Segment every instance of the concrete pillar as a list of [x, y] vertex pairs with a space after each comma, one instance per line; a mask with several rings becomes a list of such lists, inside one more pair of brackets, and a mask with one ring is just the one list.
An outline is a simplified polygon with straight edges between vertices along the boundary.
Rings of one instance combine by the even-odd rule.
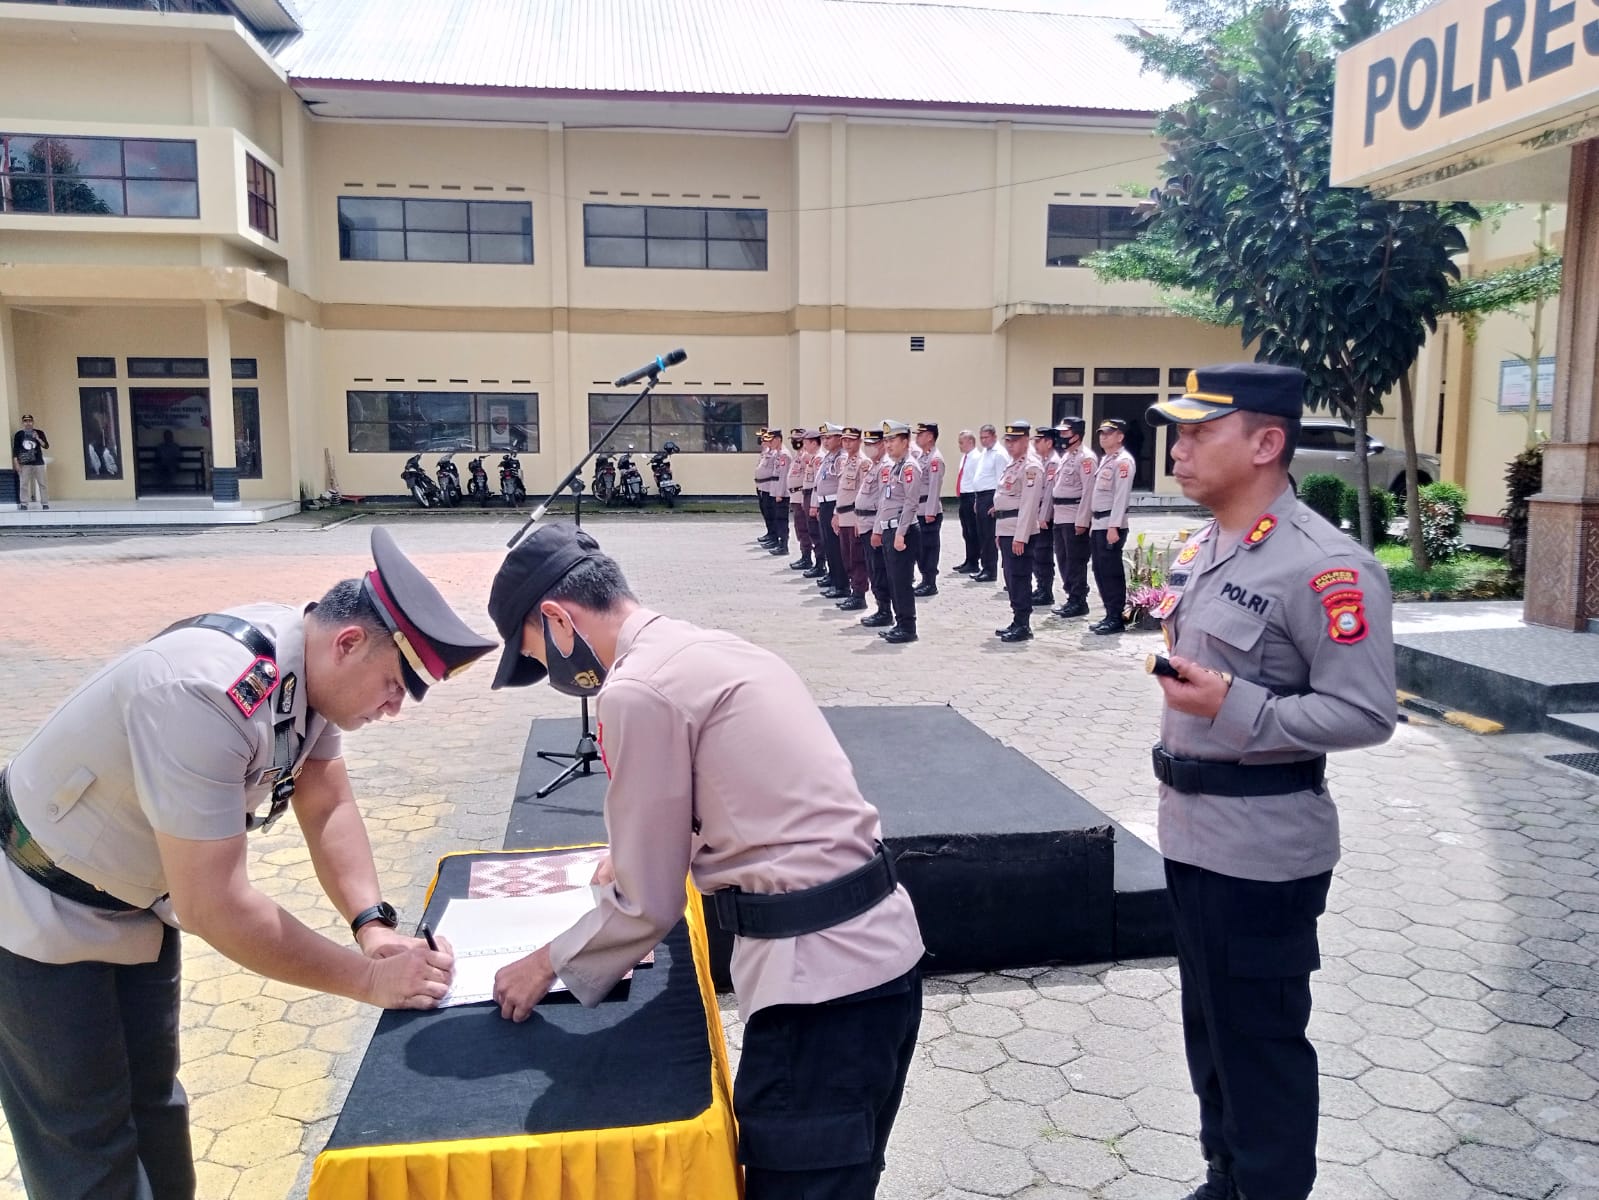
[[1552, 438], [1544, 450], [1543, 491], [1531, 500], [1528, 558], [1524, 615], [1528, 622], [1573, 630], [1586, 630], [1590, 619], [1599, 615], [1599, 139], [1589, 139], [1572, 148], [1562, 286], [1559, 309]]
[[[547, 187], [552, 200], [546, 207], [549, 230], [547, 247], [538, 250], [549, 264], [549, 306], [552, 313], [549, 384], [540, 390], [539, 411], [541, 458], [551, 464], [544, 487], [553, 487], [588, 452], [590, 435], [588, 388], [574, 386], [572, 367], [573, 340], [570, 331], [569, 263], [581, 262], [582, 242], [573, 243], [568, 209], [582, 202], [567, 199], [566, 146], [563, 123], [551, 122], [545, 138]], [[576, 230], [581, 230], [581, 208], [575, 210]]]
[[848, 124], [844, 115], [833, 115], [830, 121], [829, 176], [829, 299], [830, 303], [829, 366], [826, 391], [819, 395], [801, 395], [800, 402], [804, 425], [813, 426], [824, 420], [839, 420], [849, 409], [847, 330], [845, 324], [848, 305], [847, 266], [848, 260]]
[[205, 302], [208, 370], [210, 382], [210, 413], [212, 452], [212, 480], [213, 500], [217, 503], [238, 504], [239, 487], [236, 463], [235, 430], [232, 389], [231, 344], [227, 310], [217, 302]]
[[0, 462], [0, 504], [16, 504], [19, 498], [19, 478], [11, 459], [10, 439], [19, 426], [21, 413], [13, 318], [11, 310], [0, 304], [0, 419], [3, 423], [3, 434], [7, 443], [6, 451]]

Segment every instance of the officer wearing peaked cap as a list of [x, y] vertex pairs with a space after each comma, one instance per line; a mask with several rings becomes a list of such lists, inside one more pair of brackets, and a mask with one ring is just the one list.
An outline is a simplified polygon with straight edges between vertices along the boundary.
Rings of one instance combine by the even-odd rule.
[[1200, 1139], [1209, 1174], [1191, 1200], [1306, 1200], [1316, 1176], [1318, 1060], [1306, 1033], [1311, 1011], [1310, 975], [1319, 965], [1317, 927], [1339, 852], [1338, 817], [1325, 777], [1326, 752], [1384, 743], [1396, 724], [1390, 593], [1386, 573], [1367, 551], [1298, 501], [1288, 473], [1299, 430], [1304, 377], [1292, 368], [1245, 362], [1190, 372], [1186, 393], [1149, 409], [1150, 425], [1174, 424], [1173, 472], [1185, 495], [1216, 515], [1175, 557], [1160, 608], [1177, 677], [1160, 679], [1166, 702], [1153, 764], [1160, 787], [1158, 825], [1178, 950], [1186, 1056], [1200, 1108]]
[[894, 626], [879, 634], [891, 645], [918, 641], [914, 570], [919, 558], [922, 521], [919, 516], [924, 476], [923, 467], [909, 455], [911, 429], [905, 422], [889, 420], [883, 423], [882, 430], [886, 453], [879, 471], [881, 485], [873, 543], [882, 547], [888, 574], [895, 622]]
[[1012, 610], [1011, 624], [994, 632], [1005, 643], [1031, 640], [1031, 558], [1027, 549], [1036, 531], [1041, 498], [1045, 491], [1043, 465], [1031, 448], [1032, 426], [1025, 420], [1008, 422], [1004, 428], [1005, 451], [1009, 458], [995, 491], [993, 513], [1006, 591]]
[[[151, 1197], [187, 1200], [195, 1194], [186, 1097], [178, 1081], [179, 925], [243, 966], [272, 978], [393, 1008], [432, 1008], [447, 991], [454, 957], [398, 932], [398, 914], [382, 898], [366, 834], [342, 759], [341, 734], [398, 711], [407, 696], [417, 700], [494, 647], [464, 624], [382, 527], [372, 536], [373, 571], [338, 584], [314, 605], [257, 604], [181, 620], [101, 669], [60, 705], [0, 773], [0, 1095], [28, 1194], [58, 1200]], [[311, 932], [248, 882], [246, 832], [270, 829], [291, 801], [329, 900], [350, 925], [354, 950]]]

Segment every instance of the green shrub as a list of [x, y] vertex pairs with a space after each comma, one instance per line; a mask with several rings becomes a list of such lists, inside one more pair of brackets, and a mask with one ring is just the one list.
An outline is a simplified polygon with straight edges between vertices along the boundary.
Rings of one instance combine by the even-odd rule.
[[1418, 503], [1423, 544], [1429, 558], [1436, 563], [1446, 561], [1461, 553], [1465, 547], [1461, 532], [1467, 498], [1465, 490], [1454, 483], [1438, 482], [1426, 485], [1419, 490]]
[[[1374, 488], [1370, 490], [1373, 525], [1373, 544], [1381, 544], [1388, 540], [1388, 528], [1397, 517], [1399, 510], [1398, 500], [1392, 493], [1380, 488]], [[1359, 537], [1359, 494], [1357, 489], [1347, 488], [1341, 505], [1341, 515], [1348, 525], [1352, 536]]]
[[1507, 541], [1506, 556], [1512, 586], [1520, 585], [1524, 578], [1527, 550], [1529, 498], [1542, 490], [1543, 458], [1543, 446], [1540, 444], [1522, 452], [1508, 464], [1506, 472], [1507, 500], [1506, 506], [1501, 512], [1507, 523]]
[[1330, 473], [1315, 473], [1305, 477], [1299, 486], [1299, 497], [1303, 503], [1335, 526], [1339, 524], [1343, 511], [1345, 494], [1354, 494], [1342, 480]]

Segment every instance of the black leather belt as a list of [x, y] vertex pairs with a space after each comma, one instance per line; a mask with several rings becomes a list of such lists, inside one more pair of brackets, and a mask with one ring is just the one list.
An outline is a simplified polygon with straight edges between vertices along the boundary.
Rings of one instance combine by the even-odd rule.
[[856, 511], [855, 505], [851, 504], [852, 505], [840, 505], [836, 507], [835, 512], [838, 514], [848, 514]]
[[857, 517], [875, 517], [877, 510], [866, 510], [858, 508], [855, 510]]
[[0, 840], [5, 856], [28, 876], [51, 892], [67, 900], [106, 911], [121, 912], [140, 911], [139, 907], [125, 902], [63, 870], [55, 864], [32, 837], [18, 815], [9, 792], [4, 771], [0, 771]]
[[997, 518], [1015, 516], [1019, 513], [1020, 509], [1004, 510], [995, 509], [993, 515]]
[[209, 613], [179, 621], [165, 628], [158, 637], [187, 628], [204, 628], [224, 633], [239, 642], [257, 656], [276, 660], [277, 653], [274, 643], [262, 631], [246, 620], [224, 614]]
[[1095, 510], [1092, 514], [1095, 519], [1110, 517], [1112, 514], [1113, 510]]
[[718, 927], [737, 936], [768, 939], [795, 937], [836, 926], [873, 908], [896, 889], [897, 877], [891, 857], [881, 843], [877, 843], [875, 855], [868, 863], [828, 883], [790, 893], [747, 893], [735, 888], [720, 889], [710, 895]]
[[1194, 794], [1227, 795], [1246, 797], [1289, 794], [1302, 791], [1323, 789], [1325, 779], [1326, 757], [1322, 755], [1312, 759], [1289, 763], [1249, 765], [1178, 758], [1168, 754], [1159, 743], [1152, 748], [1152, 764], [1156, 780], [1180, 792]]
[[1082, 497], [1081, 494], [1075, 496], [1057, 497], [1053, 497], [1054, 501], [1057, 505], [1079, 503]]

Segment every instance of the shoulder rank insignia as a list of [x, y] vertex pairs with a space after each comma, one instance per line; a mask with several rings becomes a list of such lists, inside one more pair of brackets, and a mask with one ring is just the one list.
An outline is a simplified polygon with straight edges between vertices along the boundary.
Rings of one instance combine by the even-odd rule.
[[1277, 527], [1278, 521], [1273, 515], [1268, 513], [1260, 518], [1254, 527], [1243, 539], [1242, 543], [1245, 548], [1253, 548], [1264, 542]]
[[1329, 593], [1321, 599], [1329, 618], [1328, 634], [1332, 641], [1341, 644], [1354, 644], [1364, 639], [1368, 632], [1368, 625], [1364, 615], [1363, 592], [1357, 589], [1346, 589]]
[[1310, 578], [1309, 585], [1318, 595], [1337, 585], [1348, 587], [1355, 585], [1358, 580], [1358, 573], [1354, 568], [1344, 567], [1326, 569]]
[[276, 707], [278, 715], [287, 715], [292, 712], [297, 688], [297, 677], [293, 672], [283, 675], [279, 690], [279, 699]]
[[273, 659], [258, 656], [252, 663], [227, 690], [227, 695], [247, 718], [252, 716], [268, 698], [277, 687], [280, 679], [279, 668]]

